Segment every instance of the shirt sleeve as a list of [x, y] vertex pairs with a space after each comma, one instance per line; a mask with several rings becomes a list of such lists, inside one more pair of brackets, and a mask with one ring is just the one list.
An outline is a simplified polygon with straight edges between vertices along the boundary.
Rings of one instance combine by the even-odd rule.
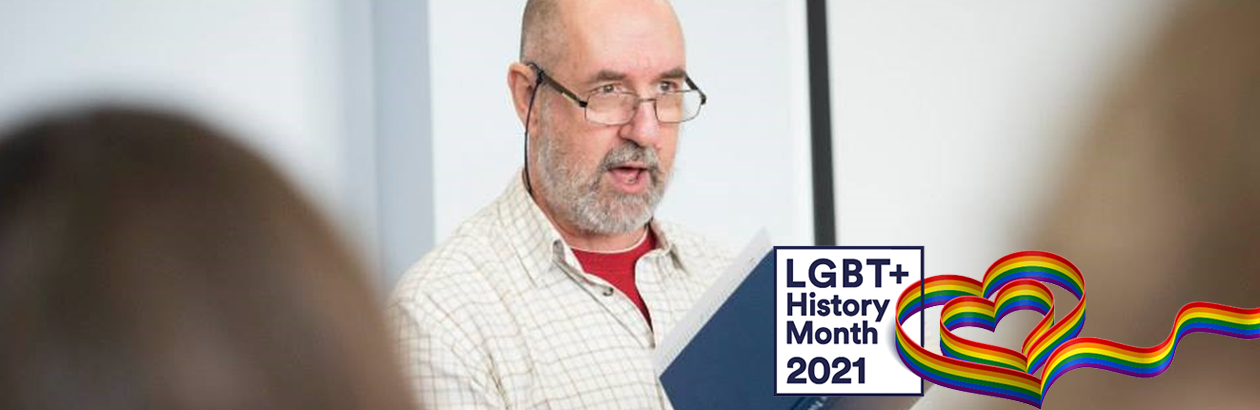
[[403, 363], [404, 373], [407, 377], [417, 400], [418, 408], [439, 410], [452, 409], [506, 409], [505, 402], [491, 369], [490, 359], [458, 326], [450, 314], [424, 295], [416, 295], [411, 300], [392, 302], [389, 311], [389, 318], [395, 334], [395, 344]]

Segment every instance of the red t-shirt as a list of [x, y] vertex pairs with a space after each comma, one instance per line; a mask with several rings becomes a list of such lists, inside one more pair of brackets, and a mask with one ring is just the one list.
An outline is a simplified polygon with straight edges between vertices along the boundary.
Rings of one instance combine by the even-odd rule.
[[655, 236], [649, 231], [645, 238], [636, 246], [628, 250], [614, 253], [603, 253], [572, 249], [575, 255], [584, 270], [603, 279], [615, 287], [628, 297], [638, 308], [650, 326], [651, 324], [650, 315], [637, 289], [635, 282], [635, 265], [638, 259], [656, 247]]

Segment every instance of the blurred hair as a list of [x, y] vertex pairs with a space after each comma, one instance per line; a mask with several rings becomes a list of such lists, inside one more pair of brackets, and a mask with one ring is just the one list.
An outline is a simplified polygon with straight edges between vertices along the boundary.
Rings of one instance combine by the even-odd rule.
[[1087, 131], [1041, 241], [1052, 248], [1071, 250], [1073, 262], [1093, 257], [1100, 266], [1115, 267], [1106, 275], [1141, 274], [1146, 282], [1156, 282], [1186, 297], [1214, 297], [1223, 303], [1256, 304], [1260, 282], [1255, 274], [1244, 274], [1260, 263], [1260, 177], [1260, 74], [1260, 1], [1197, 0], [1176, 10], [1147, 53], [1121, 77]]
[[[1206, 301], [1247, 308], [1260, 307], [1260, 159], [1260, 1], [1200, 0], [1181, 4], [1142, 56], [1124, 72], [1089, 125], [1061, 189], [1047, 215], [1045, 229], [1036, 242], [1044, 249], [1066, 256], [1085, 272], [1090, 297], [1088, 315], [1082, 335], [1142, 347], [1154, 346], [1169, 336], [1177, 310], [1192, 301]], [[1046, 408], [1254, 408], [1260, 399], [1260, 341], [1246, 341], [1215, 335], [1195, 334], [1178, 343], [1174, 362], [1168, 371], [1154, 379], [1140, 379], [1093, 369], [1075, 371], [1058, 380], [1046, 399]], [[1011, 401], [1004, 408], [1028, 408]]]
[[97, 108], [41, 119], [0, 140], [0, 364], [0, 409], [404, 409], [411, 405], [375, 298], [362, 271], [322, 218], [277, 172], [252, 153], [201, 124], [170, 114], [118, 108]]

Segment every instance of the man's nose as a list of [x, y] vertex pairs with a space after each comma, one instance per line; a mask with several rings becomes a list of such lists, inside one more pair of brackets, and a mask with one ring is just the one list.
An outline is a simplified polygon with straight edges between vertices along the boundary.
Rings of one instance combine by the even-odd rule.
[[651, 100], [640, 101], [634, 115], [629, 122], [623, 125], [620, 130], [620, 137], [630, 140], [643, 147], [659, 148], [657, 145], [660, 139], [660, 123], [657, 118], [655, 110], [655, 102]]

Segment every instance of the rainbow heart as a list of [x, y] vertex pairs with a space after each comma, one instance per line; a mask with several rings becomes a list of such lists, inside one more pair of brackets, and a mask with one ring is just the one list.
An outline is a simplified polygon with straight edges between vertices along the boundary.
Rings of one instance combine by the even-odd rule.
[[[947, 357], [1003, 367], [1022, 372], [1029, 372], [1028, 354], [1051, 328], [1054, 323], [1054, 302], [1052, 292], [1040, 282], [1027, 279], [1020, 279], [1009, 283], [997, 291], [993, 300], [972, 296], [955, 297], [945, 304], [942, 311], [941, 332], [941, 351]], [[1030, 330], [1019, 352], [966, 339], [953, 334], [953, 330], [964, 327], [975, 327], [993, 331], [1007, 314], [1023, 310], [1030, 310], [1044, 315], [1043, 319]]]
[[[1053, 382], [1072, 369], [1087, 367], [1097, 368], [1138, 377], [1153, 377], [1168, 369], [1178, 341], [1187, 334], [1199, 332], [1213, 333], [1244, 339], [1260, 338], [1260, 308], [1244, 309], [1203, 302], [1190, 303], [1179, 311], [1172, 333], [1162, 344], [1148, 348], [1138, 348], [1101, 339], [1078, 337], [1084, 323], [1086, 301], [1083, 275], [1071, 262], [1053, 253], [1037, 251], [1024, 251], [1010, 254], [996, 261], [986, 272], [982, 281], [955, 275], [934, 276], [912, 284], [901, 295], [897, 304], [897, 348], [902, 361], [912, 371], [924, 379], [948, 388], [1023, 402], [1039, 408]], [[958, 337], [952, 330], [968, 326], [993, 330], [1007, 314], [1021, 310], [1033, 310], [1046, 316], [1028, 333], [1019, 352]], [[908, 318], [929, 308], [942, 305], [941, 334], [941, 354], [932, 352], [914, 342], [901, 327]], [[1059, 286], [1076, 296], [1080, 302], [1060, 322], [1055, 319], [1053, 295], [1043, 282]]]

